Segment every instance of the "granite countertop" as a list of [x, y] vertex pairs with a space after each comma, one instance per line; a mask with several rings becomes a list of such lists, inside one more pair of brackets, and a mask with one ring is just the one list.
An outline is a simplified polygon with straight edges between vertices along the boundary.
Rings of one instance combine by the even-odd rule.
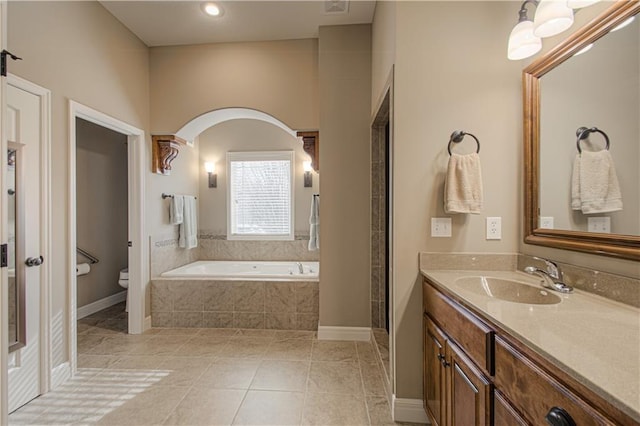
[[455, 296], [462, 302], [523, 341], [528, 346], [619, 408], [640, 423], [640, 309], [578, 290], [568, 295], [548, 291], [561, 297], [560, 303], [548, 305], [525, 304], [505, 301], [474, 292], [455, 282], [460, 277], [481, 276], [512, 279], [540, 288], [539, 278], [517, 271], [492, 271], [430, 270], [420, 269], [423, 275]]

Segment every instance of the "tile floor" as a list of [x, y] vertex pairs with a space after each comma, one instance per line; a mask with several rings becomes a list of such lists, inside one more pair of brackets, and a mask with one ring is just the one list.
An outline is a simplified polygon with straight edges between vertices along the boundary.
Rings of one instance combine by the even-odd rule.
[[314, 332], [230, 329], [152, 329], [142, 335], [126, 335], [126, 316], [124, 306], [120, 304], [78, 321], [78, 371], [75, 377], [55, 390], [38, 398], [10, 415], [10, 425], [89, 424], [130, 425], [393, 425], [382, 381], [382, 373], [376, 361], [373, 346], [370, 342], [318, 341]]

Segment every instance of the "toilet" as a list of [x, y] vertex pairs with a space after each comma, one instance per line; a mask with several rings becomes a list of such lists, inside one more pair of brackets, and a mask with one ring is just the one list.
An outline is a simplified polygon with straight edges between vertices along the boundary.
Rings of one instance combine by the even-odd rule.
[[127, 289], [126, 306], [125, 311], [128, 312], [128, 293], [129, 279], [128, 268], [127, 268], [120, 270], [118, 284], [122, 287], [126, 289]]

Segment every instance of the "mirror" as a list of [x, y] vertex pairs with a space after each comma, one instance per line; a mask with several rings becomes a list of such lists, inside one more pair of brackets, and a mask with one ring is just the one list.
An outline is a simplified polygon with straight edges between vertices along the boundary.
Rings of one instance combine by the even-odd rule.
[[[523, 71], [525, 167], [525, 242], [535, 244], [631, 259], [640, 259], [640, 171], [638, 165], [640, 156], [640, 18], [624, 28], [617, 28], [640, 11], [639, 2], [617, 2], [601, 15], [544, 56], [535, 61]], [[604, 181], [609, 183], [603, 202], [591, 204], [594, 195], [583, 182], [603, 181], [593, 165], [602, 160], [615, 166], [616, 173], [604, 172]], [[621, 203], [617, 201], [616, 188], [620, 189]], [[574, 174], [574, 162], [581, 167]], [[578, 149], [584, 154], [577, 158]], [[584, 48], [593, 44], [589, 51]]]
[[7, 196], [8, 220], [8, 251], [7, 255], [8, 267], [8, 285], [9, 289], [8, 306], [8, 315], [9, 319], [8, 324], [9, 352], [15, 351], [25, 345], [24, 314], [24, 289], [20, 268], [16, 266], [17, 242], [19, 241], [18, 220], [18, 189], [17, 174], [18, 151], [9, 147], [7, 155], [8, 162], [7, 166], [7, 184], [8, 192]]

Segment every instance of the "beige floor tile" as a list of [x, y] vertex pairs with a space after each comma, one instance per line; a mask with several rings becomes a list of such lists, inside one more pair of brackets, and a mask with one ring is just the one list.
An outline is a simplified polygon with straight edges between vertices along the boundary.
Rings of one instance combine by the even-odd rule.
[[261, 390], [300, 391], [305, 391], [309, 371], [310, 363], [306, 361], [272, 360], [264, 360], [259, 367], [251, 384], [250, 389]]
[[210, 358], [181, 357], [164, 357], [157, 369], [161, 371], [165, 374], [157, 384], [163, 386], [190, 386], [196, 382], [213, 362]]
[[222, 357], [247, 358], [262, 358], [269, 347], [271, 340], [270, 338], [248, 337], [232, 337], [221, 351], [218, 355]]
[[207, 425], [230, 425], [244, 398], [246, 391], [242, 390], [213, 389], [199, 388], [192, 388], [163, 424], [168, 425]]
[[372, 342], [364, 342], [358, 341], [360, 342], [356, 342], [356, 347], [359, 361], [364, 362], [377, 362], [377, 358], [375, 353], [375, 349]]
[[396, 423], [392, 420], [390, 408], [386, 397], [382, 396], [368, 396], [366, 399], [366, 403], [371, 425], [372, 426], [396, 426]]
[[355, 343], [350, 341], [319, 341], [315, 340], [313, 344], [312, 361], [350, 361], [357, 362], [358, 360]]
[[236, 335], [238, 332], [238, 330], [234, 328], [204, 328], [200, 329], [198, 334], [201, 336], [224, 337], [230, 337]]
[[115, 363], [112, 364], [107, 367], [109, 369], [126, 369], [145, 370], [154, 369], [158, 366], [162, 359], [156, 356], [134, 355], [121, 355]]
[[360, 365], [364, 388], [366, 395], [386, 396], [386, 392], [384, 386], [382, 373], [377, 363], [371, 362], [372, 363], [361, 362]]
[[221, 358], [216, 358], [195, 383], [195, 386], [202, 387], [232, 389], [248, 389], [260, 364], [261, 360], [245, 359]]
[[106, 368], [118, 361], [120, 357], [112, 355], [101, 355], [79, 354], [77, 360], [77, 365], [79, 369], [101, 369]]
[[259, 391], [249, 390], [233, 422], [234, 425], [299, 425], [300, 423], [304, 400], [304, 393], [300, 392], [287, 392]]
[[102, 339], [100, 343], [94, 346], [85, 353], [101, 355], [123, 355], [131, 353], [135, 349], [146, 342], [146, 336], [123, 335], [103, 336], [97, 336], [83, 335], [82, 338], [89, 338], [94, 337]]
[[103, 425], [116, 425], [120, 426], [129, 425], [140, 425], [161, 424], [181, 401], [190, 389], [186, 387], [151, 387], [142, 392], [137, 394], [123, 404], [114, 408], [96, 423]]
[[229, 338], [223, 337], [213, 337], [197, 335], [192, 338], [183, 344], [175, 354], [179, 356], [183, 356], [202, 357], [202, 356], [211, 357], [221, 354], [229, 341]]
[[306, 397], [302, 420], [302, 425], [343, 425], [348, 426], [365, 425], [369, 425], [369, 420], [364, 399], [351, 395], [344, 395], [321, 393], [313, 393], [309, 392]]
[[295, 330], [275, 330], [274, 339], [278, 340], [297, 339], [312, 340], [315, 338], [317, 333], [313, 331]]
[[79, 354], [88, 353], [97, 346], [101, 344], [106, 338], [106, 336], [90, 335], [83, 334], [77, 336], [77, 350]]
[[181, 328], [175, 327], [177, 328], [158, 328], [156, 334], [163, 335], [177, 335], [181, 336], [194, 335], [198, 334], [203, 329], [195, 328]]
[[266, 351], [265, 358], [270, 359], [301, 360], [309, 360], [311, 356], [313, 341], [304, 339], [288, 339], [284, 340], [274, 340]]
[[192, 338], [192, 336], [154, 335], [134, 346], [129, 353], [137, 355], [175, 355], [183, 345]]
[[338, 393], [356, 395], [362, 397], [364, 396], [361, 376], [359, 367], [357, 363], [349, 362], [318, 362], [312, 361], [307, 386], [308, 392]]
[[268, 338], [272, 339], [275, 335], [275, 330], [261, 329], [237, 329], [237, 336], [248, 337], [255, 337]]

